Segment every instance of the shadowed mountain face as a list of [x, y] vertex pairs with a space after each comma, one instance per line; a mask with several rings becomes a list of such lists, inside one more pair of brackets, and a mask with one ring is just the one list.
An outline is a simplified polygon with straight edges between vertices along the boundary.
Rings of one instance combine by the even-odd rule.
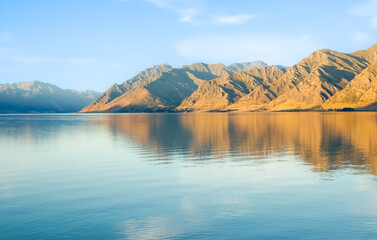
[[369, 109], [377, 109], [376, 105], [377, 97], [377, 58], [365, 69], [358, 75], [341, 91], [324, 104], [324, 108], [328, 109], [348, 107], [349, 108], [360, 108], [368, 110]]
[[98, 97], [100, 93], [92, 91], [83, 91], [85, 92], [70, 90], [65, 90], [51, 84], [35, 81], [29, 82], [22, 82], [11, 84], [4, 84], [0, 85], [0, 113], [53, 113], [76, 112], [78, 111]]
[[377, 174], [377, 113], [362, 112], [348, 113], [337, 112], [325, 113], [317, 113], [303, 112], [299, 113], [209, 113], [183, 114], [150, 114], [110, 115], [94, 120], [99, 124], [109, 127], [118, 140], [120, 136], [125, 136], [152, 152], [167, 159], [169, 155], [174, 153], [179, 149], [183, 155], [181, 159], [189, 159], [184, 154], [204, 160], [216, 156], [221, 159], [228, 155], [242, 155], [247, 160], [249, 155], [253, 160], [262, 159], [267, 156], [284, 153], [295, 156], [301, 161], [311, 166], [314, 171], [325, 172], [339, 169], [350, 168], [360, 171], [366, 171], [373, 174]]
[[377, 44], [368, 49], [348, 54], [341, 53], [326, 49], [318, 50], [295, 65], [287, 68], [279, 66], [270, 66], [260, 61], [249, 63], [239, 63], [230, 65], [197, 63], [179, 68], [173, 68], [166, 64], [155, 66], [140, 73], [128, 81], [120, 85], [115, 84], [99, 98], [80, 112], [128, 112], [169, 111], [261, 111], [266, 110], [270, 111], [355, 108], [367, 110], [377, 110], [377, 93], [375, 87], [377, 81], [376, 76]]

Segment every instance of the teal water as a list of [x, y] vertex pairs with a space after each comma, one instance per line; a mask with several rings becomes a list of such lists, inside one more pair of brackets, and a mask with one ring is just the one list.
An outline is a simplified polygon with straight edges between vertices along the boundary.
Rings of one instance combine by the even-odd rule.
[[0, 115], [0, 239], [245, 239], [377, 239], [377, 113], [257, 113], [239, 114], [217, 113], [194, 114], [44, 115]]

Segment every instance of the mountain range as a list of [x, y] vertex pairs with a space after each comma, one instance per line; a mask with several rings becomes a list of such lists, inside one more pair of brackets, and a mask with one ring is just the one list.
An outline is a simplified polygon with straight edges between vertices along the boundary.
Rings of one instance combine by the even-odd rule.
[[62, 89], [54, 85], [37, 81], [29, 81], [27, 82], [20, 82], [12, 84], [0, 84], [0, 113], [56, 113], [77, 112], [81, 109], [89, 104], [101, 95], [101, 93], [92, 91], [78, 91], [66, 89]]
[[60, 88], [52, 84], [35, 81], [10, 84], [0, 84], [0, 113], [47, 113], [80, 112], [84, 113], [95, 112], [177, 112], [204, 111], [301, 111], [354, 110], [377, 111], [377, 45], [366, 49], [347, 54], [325, 49], [318, 50], [291, 67], [275, 66], [270, 66], [261, 61], [231, 64], [227, 66], [223, 64], [214, 64], [196, 63], [178, 68], [174, 68], [166, 63], [154, 66], [143, 71], [121, 84], [115, 84], [103, 93], [91, 91], [78, 91]]
[[245, 63], [239, 63], [230, 65], [197, 63], [178, 68], [174, 68], [167, 64], [157, 65], [141, 72], [136, 76], [121, 84], [115, 84], [89, 105], [82, 109], [81, 112], [148, 112], [171, 111], [285, 111], [308, 110], [377, 110], [377, 44], [368, 49], [347, 54], [325, 49], [315, 51], [307, 57], [291, 67], [269, 66], [265, 63], [260, 61]]

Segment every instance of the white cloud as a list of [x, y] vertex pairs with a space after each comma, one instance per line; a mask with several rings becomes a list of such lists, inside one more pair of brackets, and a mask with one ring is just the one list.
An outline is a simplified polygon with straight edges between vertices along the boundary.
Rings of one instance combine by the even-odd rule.
[[193, 18], [194, 15], [198, 14], [198, 10], [192, 7], [186, 7], [188, 8], [182, 7], [177, 7], [172, 4], [167, 0], [145, 0], [143, 1], [149, 2], [160, 8], [163, 8], [168, 9], [177, 13], [180, 15], [180, 19], [179, 20], [180, 22], [184, 22], [195, 23], [194, 19]]
[[320, 48], [320, 45], [314, 41], [309, 35], [301, 36], [259, 35], [253, 35], [242, 34], [238, 35], [218, 35], [197, 37], [184, 40], [176, 43], [176, 48], [179, 54], [193, 61], [216, 62], [222, 62], [227, 63], [247, 61], [258, 60], [263, 60], [270, 64], [279, 64], [288, 66], [294, 64], [303, 58], [308, 56], [311, 52]]
[[17, 55], [15, 56], [11, 56], [10, 55], [9, 60], [20, 63], [27, 64], [37, 64], [49, 62], [57, 62], [60, 60], [56, 58], [42, 57], [35, 57], [21, 56]]
[[3, 42], [9, 42], [13, 37], [13, 35], [9, 32], [1, 32], [0, 35], [0, 41]]
[[377, 28], [377, 16], [375, 17], [373, 17], [370, 21], [371, 27], [373, 28]]
[[357, 43], [361, 43], [366, 42], [369, 40], [369, 35], [365, 33], [361, 32], [355, 32], [353, 36], [353, 42]]
[[34, 65], [41, 64], [52, 64], [56, 63], [61, 64], [66, 64], [74, 66], [85, 67], [99, 67], [117, 69], [122, 69], [125, 67], [119, 64], [94, 58], [78, 58], [74, 57], [70, 58], [52, 57], [30, 55], [25, 53], [22, 49], [9, 47], [4, 47], [0, 46], [0, 60], [2, 60], [19, 63], [24, 64]]
[[[198, 1], [194, 4], [196, 1], [188, 1], [166, 0], [142, 0], [140, 1], [148, 2], [160, 8], [167, 9], [176, 13], [179, 15], [179, 21], [182, 22], [196, 24], [227, 24], [225, 25], [234, 24], [241, 24], [247, 21], [256, 17], [255, 15], [249, 14], [238, 14], [229, 16], [225, 15], [217, 15], [207, 14], [202, 11], [200, 11], [198, 7], [193, 7], [193, 5], [198, 5]], [[119, 0], [117, 1], [127, 2], [132, 0]], [[199, 5], [203, 5], [202, 1]], [[199, 19], [197, 18], [202, 17]]]
[[7, 53], [18, 52], [19, 50], [20, 49], [5, 47], [1, 47], [0, 45], [0, 53]]
[[164, 8], [169, 8], [172, 6], [167, 2], [169, 1], [163, 0], [144, 0], [151, 3], [159, 7]]
[[[52, 63], [65, 64], [82, 67], [103, 67], [108, 68], [119, 69], [124, 68], [120, 64], [112, 63], [97, 59], [91, 58], [57, 58], [53, 57], [35, 56], [28, 56], [16, 54], [6, 55], [1, 56], [0, 59], [25, 64], [35, 65], [40, 64], [50, 64]], [[2, 50], [0, 47], [0, 52]], [[7, 51], [12, 52], [13, 51]]]
[[103, 62], [102, 61], [97, 59], [83, 58], [73, 58], [71, 59], [65, 59], [65, 61], [73, 65], [85, 67], [96, 66], [103, 64]]
[[247, 21], [256, 17], [255, 15], [247, 14], [237, 14], [239, 15], [229, 16], [225, 16], [227, 17], [222, 16], [218, 17], [215, 17], [214, 20], [215, 23], [224, 24], [241, 24]]
[[192, 8], [189, 8], [185, 9], [178, 10], [179, 14], [180, 12], [180, 21], [183, 22], [191, 22], [191, 23], [195, 22], [193, 18], [194, 15], [198, 14], [198, 11], [196, 9]]
[[350, 14], [357, 16], [360, 16], [369, 18], [370, 26], [370, 27], [375, 28], [377, 28], [377, 0], [368, 0], [358, 5], [354, 6], [349, 10]]

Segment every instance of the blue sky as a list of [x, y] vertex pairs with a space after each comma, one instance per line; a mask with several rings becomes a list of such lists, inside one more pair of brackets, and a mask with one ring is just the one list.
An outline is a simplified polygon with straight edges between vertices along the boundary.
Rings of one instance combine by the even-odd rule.
[[0, 83], [36, 80], [52, 83], [62, 87], [83, 90], [88, 89], [104, 91], [114, 83], [121, 83], [148, 67], [166, 62], [176, 67], [197, 62], [216, 63], [221, 62], [225, 64], [257, 60], [262, 60], [270, 64], [292, 65], [308, 55], [314, 50], [328, 48], [343, 52], [351, 52], [369, 47], [377, 42], [377, 0], [356, 0], [280, 1], [276, 0], [250, 1], [173, 0], [0, 0]]

